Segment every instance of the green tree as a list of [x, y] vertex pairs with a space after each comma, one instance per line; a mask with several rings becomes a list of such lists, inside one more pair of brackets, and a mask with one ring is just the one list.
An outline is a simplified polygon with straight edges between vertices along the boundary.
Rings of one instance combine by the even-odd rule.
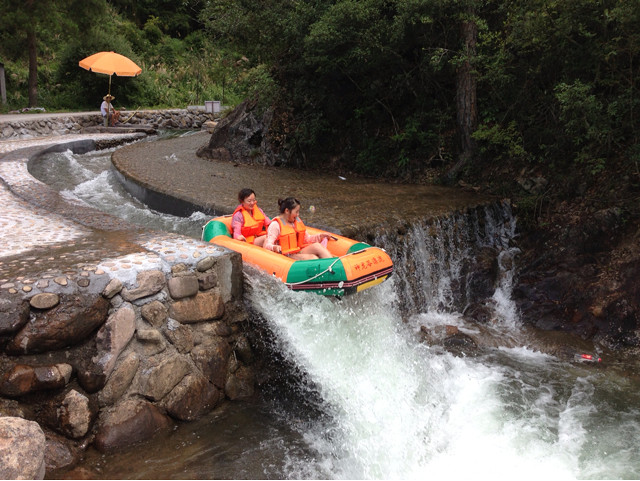
[[[93, 18], [100, 17], [106, 6], [105, 0], [0, 0], [1, 23], [4, 27], [1, 35], [5, 50], [16, 60], [26, 60], [28, 64], [28, 106], [35, 107], [38, 103], [38, 57], [39, 53], [53, 48], [53, 44], [60, 42], [79, 34]], [[44, 37], [48, 39], [47, 43], [38, 42], [40, 37]]]

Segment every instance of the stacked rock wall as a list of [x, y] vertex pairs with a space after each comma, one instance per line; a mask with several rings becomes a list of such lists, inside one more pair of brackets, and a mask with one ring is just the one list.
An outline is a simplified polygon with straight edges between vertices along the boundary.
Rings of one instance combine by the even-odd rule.
[[[23, 138], [31, 138], [47, 136], [52, 136], [82, 133], [85, 129], [103, 126], [103, 119], [99, 113], [84, 113], [82, 114], [70, 114], [66, 116], [52, 116], [46, 119], [30, 119], [29, 113], [24, 115], [24, 120], [0, 123], [0, 139]], [[204, 127], [206, 122], [214, 121], [219, 117], [219, 113], [214, 114], [195, 109], [170, 109], [166, 110], [121, 111], [120, 120], [123, 127], [133, 127], [143, 125], [159, 129], [200, 129]]]
[[183, 255], [190, 260], [181, 263], [179, 256], [163, 256], [163, 267], [130, 269], [135, 279], [120, 278], [107, 271], [122, 272], [131, 262], [127, 259], [116, 266], [111, 260], [89, 268], [85, 267], [36, 282], [23, 278], [4, 286], [0, 300], [0, 417], [7, 421], [15, 417], [37, 422], [46, 434], [45, 458], [48, 474], [75, 465], [89, 443], [105, 452], [147, 439], [159, 430], [172, 426], [175, 421], [195, 420], [226, 400], [250, 399], [254, 391], [253, 356], [244, 332], [246, 314], [242, 306], [242, 262], [238, 254], [212, 247], [198, 248], [194, 253]]

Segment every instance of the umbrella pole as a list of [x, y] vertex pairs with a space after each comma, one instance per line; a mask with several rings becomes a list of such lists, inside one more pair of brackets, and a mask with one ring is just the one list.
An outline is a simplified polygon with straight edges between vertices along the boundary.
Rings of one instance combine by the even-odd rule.
[[109, 82], [108, 93], [109, 99], [107, 102], [107, 126], [108, 128], [111, 124], [111, 102], [110, 97], [111, 81], [112, 77], [113, 76], [109, 75]]

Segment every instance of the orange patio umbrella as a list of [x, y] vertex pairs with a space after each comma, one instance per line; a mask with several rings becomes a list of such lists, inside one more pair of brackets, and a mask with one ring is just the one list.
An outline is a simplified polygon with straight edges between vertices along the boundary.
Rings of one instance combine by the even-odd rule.
[[94, 54], [80, 61], [79, 66], [87, 70], [103, 74], [109, 75], [109, 94], [110, 96], [111, 80], [112, 75], [132, 77], [139, 75], [142, 71], [140, 67], [127, 57], [112, 51], [102, 51]]

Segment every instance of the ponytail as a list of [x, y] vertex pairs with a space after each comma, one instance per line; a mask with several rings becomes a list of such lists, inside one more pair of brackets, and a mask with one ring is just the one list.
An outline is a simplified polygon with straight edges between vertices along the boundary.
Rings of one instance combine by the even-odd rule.
[[292, 197], [288, 197], [285, 199], [278, 199], [279, 212], [283, 214], [287, 208], [291, 211], [297, 206], [301, 205], [299, 201], [296, 198]]

